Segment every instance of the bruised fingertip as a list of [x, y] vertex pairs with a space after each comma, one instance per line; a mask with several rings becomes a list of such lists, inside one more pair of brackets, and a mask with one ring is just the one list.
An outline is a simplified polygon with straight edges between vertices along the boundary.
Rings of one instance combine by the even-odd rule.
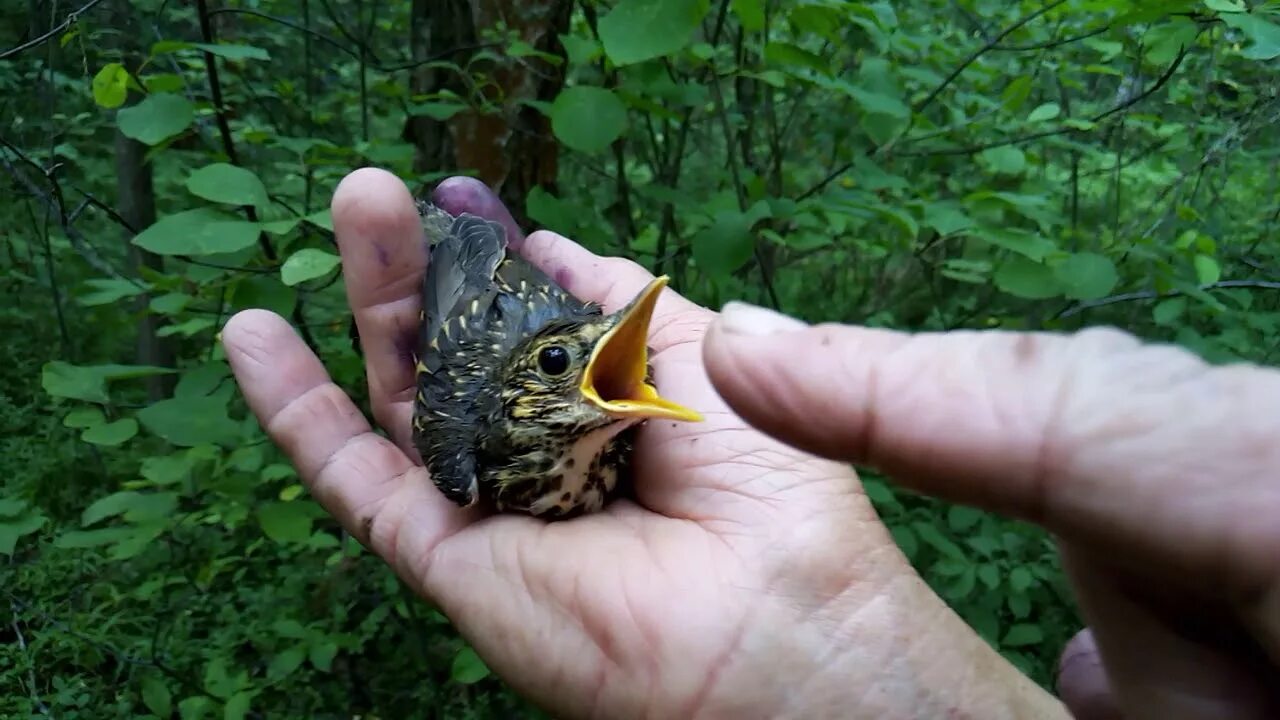
[[482, 181], [468, 176], [452, 176], [438, 183], [431, 193], [431, 202], [452, 215], [468, 213], [502, 224], [507, 233], [510, 245], [517, 250], [525, 240], [525, 236], [516, 223], [510, 211], [494, 191]]

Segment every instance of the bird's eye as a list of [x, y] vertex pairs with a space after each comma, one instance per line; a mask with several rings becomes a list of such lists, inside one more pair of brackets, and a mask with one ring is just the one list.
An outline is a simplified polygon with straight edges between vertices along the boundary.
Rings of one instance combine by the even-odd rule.
[[543, 373], [550, 377], [557, 377], [564, 374], [569, 369], [570, 357], [568, 352], [564, 347], [557, 345], [551, 345], [541, 349], [538, 356], [538, 366]]

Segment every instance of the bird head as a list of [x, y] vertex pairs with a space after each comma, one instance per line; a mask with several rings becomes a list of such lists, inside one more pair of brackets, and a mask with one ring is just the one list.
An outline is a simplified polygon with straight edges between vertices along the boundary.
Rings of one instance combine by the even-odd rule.
[[668, 279], [664, 276], [654, 279], [629, 305], [610, 315], [580, 316], [552, 321], [513, 348], [499, 378], [505, 418], [514, 427], [524, 427], [534, 432], [578, 433], [616, 423], [631, 425], [649, 418], [696, 422], [703, 418], [699, 413], [662, 397], [649, 379], [648, 332], [657, 300]]

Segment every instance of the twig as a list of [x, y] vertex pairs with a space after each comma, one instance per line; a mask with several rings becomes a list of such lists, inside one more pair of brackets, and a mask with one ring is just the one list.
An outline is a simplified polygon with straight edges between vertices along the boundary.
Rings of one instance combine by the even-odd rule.
[[64, 22], [40, 36], [20, 45], [0, 53], [0, 60], [3, 60], [43, 43], [78, 21], [80, 15], [96, 6], [102, 0], [91, 0], [78, 9], [68, 14]]
[[[1086, 310], [1124, 302], [1155, 299], [1185, 295], [1186, 291], [1176, 289], [1167, 292], [1149, 291], [1140, 291], [1121, 294], [1079, 303], [1060, 312], [1055, 317], [1060, 319], [1078, 314]], [[1236, 288], [1276, 290], [1280, 290], [1280, 281], [1246, 280], [1228, 280], [1197, 286], [1202, 291]]]
[[913, 114], [919, 113], [936, 99], [938, 95], [956, 79], [970, 65], [1004, 39], [1030, 22], [1064, 4], [1067, 0], [1055, 0], [1039, 10], [1022, 18], [988, 41], [969, 55], [943, 79], [939, 85], [911, 109]]

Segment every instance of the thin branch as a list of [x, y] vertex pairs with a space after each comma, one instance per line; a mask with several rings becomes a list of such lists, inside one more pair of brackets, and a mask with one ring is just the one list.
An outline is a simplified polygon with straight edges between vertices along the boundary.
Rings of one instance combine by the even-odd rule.
[[27, 42], [0, 53], [0, 60], [7, 59], [26, 50], [41, 44], [77, 22], [80, 15], [96, 6], [102, 0], [91, 0], [78, 9], [68, 14], [65, 21], [42, 35]]
[[912, 109], [913, 114], [919, 113], [936, 99], [940, 93], [959, 77], [959, 75], [981, 56], [993, 48], [1001, 41], [1022, 27], [1065, 3], [1067, 0], [1055, 0], [1039, 10], [1020, 19], [971, 53], [921, 101], [916, 104]]
[[[1140, 291], [1115, 295], [1080, 303], [1070, 307], [1057, 314], [1056, 318], [1066, 318], [1088, 310], [1124, 302], [1157, 299], [1185, 295], [1186, 291], [1175, 289], [1167, 292], [1149, 291]], [[1280, 290], [1280, 282], [1276, 281], [1250, 280], [1228, 280], [1197, 286], [1200, 291], [1237, 288], [1275, 290]]]
[[1023, 52], [1050, 49], [1074, 43], [1106, 33], [1110, 30], [1111, 26], [1109, 25], [1084, 33], [1066, 38], [1027, 45], [994, 45], [991, 50], [1006, 52]]
[[[1065, 134], [1090, 132], [1069, 126], [1063, 126], [1053, 129], [960, 148], [912, 151], [897, 153], [904, 157], [927, 156], [933, 157], [940, 156], [971, 155], [987, 150], [1001, 147], [1024, 144], [1032, 141]], [[1128, 98], [1122, 102], [1090, 118], [1090, 122], [1097, 123], [1115, 114], [1123, 111], [1145, 100], [1165, 86], [1180, 66], [1190, 49], [1184, 46], [1179, 54], [1158, 80], [1148, 88]]]

